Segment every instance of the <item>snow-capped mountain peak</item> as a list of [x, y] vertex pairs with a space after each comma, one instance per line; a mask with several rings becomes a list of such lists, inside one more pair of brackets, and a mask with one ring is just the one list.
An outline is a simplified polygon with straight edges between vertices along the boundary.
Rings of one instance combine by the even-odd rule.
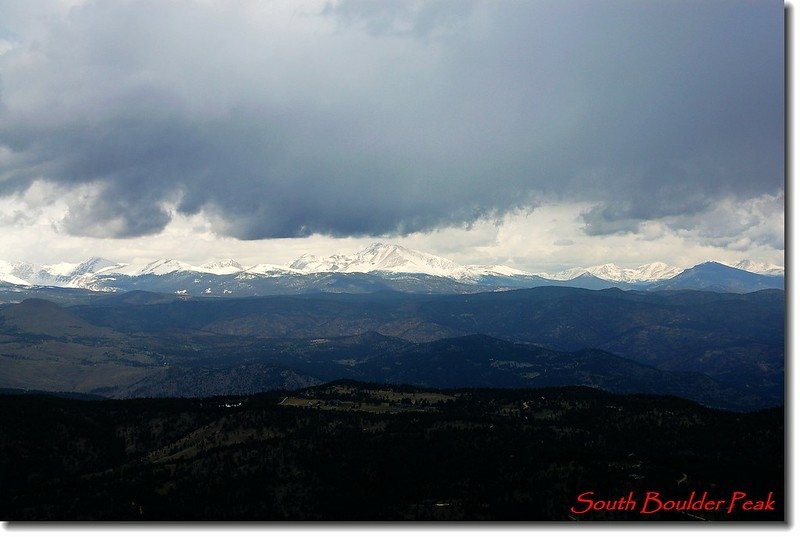
[[80, 264], [73, 263], [63, 262], [61, 263], [46, 265], [41, 265], [41, 269], [47, 273], [54, 276], [68, 277], [73, 275], [76, 271]]
[[252, 274], [260, 275], [275, 276], [289, 274], [295, 274], [302, 273], [301, 271], [293, 268], [281, 265], [267, 263], [263, 263], [249, 267], [244, 271], [245, 275], [254, 275]]
[[24, 262], [8, 263], [0, 261], [0, 280], [18, 285], [37, 285], [67, 287], [82, 287], [81, 281], [91, 274], [106, 269], [120, 266], [121, 265], [98, 257], [91, 257], [80, 263], [73, 263], [65, 262], [41, 265]]
[[14, 285], [30, 285], [29, 282], [13, 274], [15, 264], [0, 260], [0, 283], [6, 283]]
[[373, 243], [367, 248], [357, 254], [348, 265], [347, 272], [369, 272], [373, 271], [394, 272], [415, 272], [443, 276], [452, 276], [464, 268], [453, 261], [441, 257], [409, 249], [399, 245], [379, 243]]
[[629, 283], [646, 282], [656, 281], [671, 278], [683, 271], [679, 268], [660, 262], [655, 262], [632, 268], [623, 268], [613, 263], [609, 263], [583, 268], [573, 268], [548, 276], [556, 280], [569, 280], [587, 274], [609, 281]]
[[24, 262], [16, 262], [11, 264], [11, 268], [8, 272], [8, 274], [32, 284], [38, 284], [38, 281], [42, 275], [46, 273], [39, 267], [30, 263]]
[[399, 245], [376, 242], [362, 250], [350, 255], [336, 254], [325, 258], [321, 258], [307, 254], [300, 257], [291, 264], [290, 268], [307, 273], [318, 272], [334, 272], [357, 273], [382, 272], [403, 273], [420, 273], [438, 276], [451, 277], [463, 277], [465, 271], [464, 267], [448, 259], [406, 248]]
[[95, 273], [123, 266], [123, 264], [99, 257], [91, 257], [76, 265], [68, 275], [73, 277], [80, 276], [90, 273]]
[[190, 270], [194, 267], [190, 265], [173, 259], [160, 259], [145, 266], [143, 273], [148, 274], [161, 275], [179, 271]]
[[362, 273], [379, 272], [400, 274], [405, 273], [423, 274], [462, 280], [472, 280], [485, 276], [529, 276], [529, 273], [503, 265], [461, 265], [451, 260], [442, 257], [408, 248], [400, 245], [376, 242], [351, 255], [337, 254], [323, 258], [308, 254], [303, 255], [289, 266], [293, 269], [304, 273], [331, 272]]
[[657, 281], [671, 278], [683, 272], [684, 269], [661, 262], [654, 262], [647, 264], [641, 265], [635, 269], [637, 275], [640, 279], [636, 281]]
[[304, 254], [290, 264], [289, 268], [305, 273], [324, 272], [332, 272], [338, 270], [341, 259], [347, 256], [335, 255], [325, 258], [320, 258], [312, 254]]
[[144, 264], [135, 264], [125, 265], [120, 267], [102, 271], [105, 274], [118, 274], [136, 277], [134, 276], [154, 275], [159, 276], [181, 271], [186, 271], [197, 270], [192, 265], [171, 259], [160, 259], [158, 260]]
[[232, 259], [223, 259], [206, 263], [198, 267], [201, 271], [219, 275], [224, 275], [235, 274], [243, 271], [244, 267], [236, 261]]
[[754, 261], [749, 259], [745, 259], [733, 265], [729, 266], [750, 272], [767, 275], [784, 275], [784, 267], [783, 267], [770, 263]]
[[466, 265], [464, 268], [472, 274], [479, 276], [483, 275], [498, 276], [530, 276], [531, 274], [521, 270], [504, 265]]

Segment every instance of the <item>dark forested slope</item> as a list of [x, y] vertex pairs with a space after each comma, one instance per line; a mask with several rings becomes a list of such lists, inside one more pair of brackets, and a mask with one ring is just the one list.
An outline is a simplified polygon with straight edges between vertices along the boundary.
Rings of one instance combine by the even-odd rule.
[[[744, 414], [712, 410], [677, 398], [654, 396], [617, 396], [587, 388], [551, 388], [532, 390], [429, 390], [341, 382], [304, 390], [230, 398], [169, 400], [79, 401], [36, 395], [0, 395], [0, 517], [5, 520], [561, 520], [577, 519], [660, 520], [782, 520], [784, 515], [783, 412], [779, 408]], [[743, 491], [753, 498], [773, 497], [774, 511], [690, 512], [593, 511], [579, 516], [569, 512], [578, 495], [589, 490], [610, 499], [631, 494], [640, 499], [650, 490], [664, 498], [687, 499], [692, 492], [728, 499], [734, 491]]]

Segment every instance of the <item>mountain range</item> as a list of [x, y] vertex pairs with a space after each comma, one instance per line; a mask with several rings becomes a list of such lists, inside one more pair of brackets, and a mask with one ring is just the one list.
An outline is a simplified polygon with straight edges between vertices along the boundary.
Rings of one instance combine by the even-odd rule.
[[321, 257], [305, 254], [287, 266], [265, 263], [247, 266], [231, 259], [219, 260], [197, 266], [173, 259], [163, 259], [141, 264], [124, 264], [98, 257], [92, 257], [80, 263], [61, 263], [46, 265], [0, 261], [0, 283], [7, 286], [75, 288], [103, 292], [119, 292], [143, 290], [200, 296], [251, 296], [313, 292], [368, 292], [384, 290], [424, 293], [463, 293], [545, 286], [561, 286], [600, 289], [614, 287], [625, 289], [697, 289], [730, 292], [749, 292], [769, 288], [784, 288], [783, 268], [746, 259], [732, 267], [710, 261], [684, 270], [658, 261], [633, 268], [623, 268], [611, 263], [567, 270], [553, 274], [527, 272], [503, 265], [462, 265], [441, 257], [392, 244], [375, 243], [358, 252]]
[[739, 409], [763, 408], [783, 402], [784, 344], [784, 293], [778, 289], [742, 294], [690, 291], [651, 292], [544, 287], [534, 289], [451, 295], [429, 295], [396, 293], [322, 294], [226, 299], [155, 294], [141, 291], [94, 296], [88, 304], [65, 307], [39, 298], [0, 306], [0, 388], [86, 393], [111, 397], [200, 396], [257, 392], [279, 388], [291, 389], [339, 379], [433, 387], [517, 388], [562, 385], [586, 385], [620, 393], [638, 392], [676, 395], [720, 408]]

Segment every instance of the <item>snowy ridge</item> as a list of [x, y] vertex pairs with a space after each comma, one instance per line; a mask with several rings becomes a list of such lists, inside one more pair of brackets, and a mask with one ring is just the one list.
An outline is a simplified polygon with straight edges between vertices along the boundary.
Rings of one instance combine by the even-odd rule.
[[461, 276], [464, 271], [464, 267], [444, 258], [408, 249], [402, 246], [379, 243], [374, 243], [365, 249], [352, 255], [338, 254], [321, 259], [311, 255], [304, 255], [291, 264], [290, 268], [306, 273], [327, 272], [359, 273], [380, 272], [420, 273], [448, 277]]
[[784, 275], [784, 268], [774, 264], [754, 261], [752, 260], [746, 259], [729, 266], [750, 272], [766, 275]]
[[151, 263], [143, 264], [130, 264], [101, 271], [102, 274], [117, 274], [129, 276], [160, 275], [164, 275], [176, 272], [190, 271], [194, 271], [195, 267], [186, 263], [170, 259], [160, 259]]
[[500, 276], [529, 276], [526, 272], [502, 265], [472, 265], [464, 266], [445, 258], [407, 248], [399, 245], [376, 242], [364, 249], [351, 255], [337, 254], [325, 258], [321, 258], [308, 254], [302, 256], [291, 264], [290, 268], [305, 274], [324, 272], [353, 273], [369, 273], [374, 272], [423, 274], [462, 280], [470, 280], [489, 275]]
[[194, 272], [221, 275], [227, 275], [236, 274], [241, 272], [245, 269], [235, 260], [229, 259], [214, 261], [199, 266], [195, 266], [187, 263], [172, 259], [159, 259], [159, 260], [144, 264], [115, 265], [97, 272], [107, 275], [116, 274], [129, 276], [164, 275], [180, 272]]
[[243, 266], [233, 259], [224, 259], [203, 264], [199, 268], [200, 271], [219, 275], [225, 275], [236, 274], [244, 270]]
[[111, 267], [117, 267], [121, 265], [98, 257], [92, 257], [80, 263], [63, 263], [40, 265], [23, 262], [12, 263], [0, 262], [0, 280], [18, 285], [29, 285], [67, 287], [82, 287], [81, 283], [88, 276], [99, 270]]
[[0, 260], [0, 283], [8, 283], [14, 285], [23, 285], [27, 286], [31, 284], [25, 280], [18, 277], [13, 274], [14, 265], [8, 262]]
[[42, 265], [41, 270], [53, 276], [70, 277], [76, 270], [80, 264], [63, 262], [55, 264], [47, 265]]
[[54, 274], [50, 274], [41, 266], [25, 262], [18, 262], [11, 264], [11, 268], [6, 275], [17, 278], [24, 281], [29, 285], [54, 285], [60, 282], [64, 277]]
[[468, 265], [464, 267], [470, 274], [481, 276], [481, 275], [492, 276], [531, 276], [530, 273], [516, 269], [503, 265]]
[[[518, 279], [514, 285], [525, 286], [534, 275], [505, 265], [461, 265], [451, 260], [431, 254], [410, 249], [399, 245], [376, 242], [361, 250], [351, 254], [336, 254], [322, 258], [306, 253], [287, 266], [267, 263], [245, 266], [232, 259], [219, 259], [197, 266], [177, 260], [165, 258], [146, 263], [124, 264], [97, 257], [91, 257], [79, 263], [32, 264], [25, 262], [0, 261], [0, 283], [23, 286], [49, 286], [83, 288], [98, 291], [112, 291], [118, 289], [118, 282], [130, 278], [189, 278], [189, 282], [211, 281], [206, 278], [222, 278], [222, 282], [239, 282], [244, 286], [251, 280], [330, 273], [370, 273], [392, 275], [419, 274], [451, 279], [468, 284], [502, 283], [503, 278]], [[660, 262], [655, 262], [628, 269], [611, 263], [582, 268], [574, 268], [553, 274], [541, 273], [535, 275], [551, 280], [566, 281], [588, 275], [613, 283], [638, 284], [649, 284], [670, 279], [684, 272], [680, 268]], [[750, 260], [743, 260], [731, 266], [751, 273], [782, 276], [785, 270], [778, 265]]]
[[302, 274], [303, 272], [292, 268], [280, 265], [265, 263], [261, 264], [258, 264], [248, 268], [244, 272], [244, 274], [251, 275], [276, 276], [291, 274]]
[[565, 281], [587, 274], [609, 281], [626, 283], [649, 282], [657, 281], [671, 278], [682, 272], [680, 268], [660, 262], [656, 262], [632, 268], [624, 268], [612, 263], [583, 268], [573, 268], [555, 274], [544, 276], [551, 279]]

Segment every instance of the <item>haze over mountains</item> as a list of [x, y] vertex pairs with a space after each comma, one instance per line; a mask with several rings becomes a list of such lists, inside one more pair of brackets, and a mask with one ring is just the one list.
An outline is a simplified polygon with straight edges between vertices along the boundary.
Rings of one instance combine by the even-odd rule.
[[462, 265], [441, 257], [391, 244], [375, 243], [355, 254], [338, 254], [321, 258], [307, 253], [288, 265], [264, 264], [245, 266], [232, 259], [214, 261], [198, 266], [172, 259], [162, 259], [143, 264], [124, 264], [94, 256], [81, 263], [62, 263], [46, 265], [0, 261], [0, 283], [16, 286], [48, 286], [109, 292], [141, 289], [182, 294], [221, 296], [248, 296], [320, 291], [339, 292], [365, 292], [384, 290], [431, 293], [462, 293], [553, 285], [599, 289], [614, 287], [626, 289], [700, 289], [739, 292], [748, 292], [769, 288], [783, 288], [783, 268], [745, 259], [733, 267], [711, 262], [685, 269], [656, 262], [633, 268], [620, 267], [612, 263], [566, 270], [555, 274], [530, 273], [503, 265]]

